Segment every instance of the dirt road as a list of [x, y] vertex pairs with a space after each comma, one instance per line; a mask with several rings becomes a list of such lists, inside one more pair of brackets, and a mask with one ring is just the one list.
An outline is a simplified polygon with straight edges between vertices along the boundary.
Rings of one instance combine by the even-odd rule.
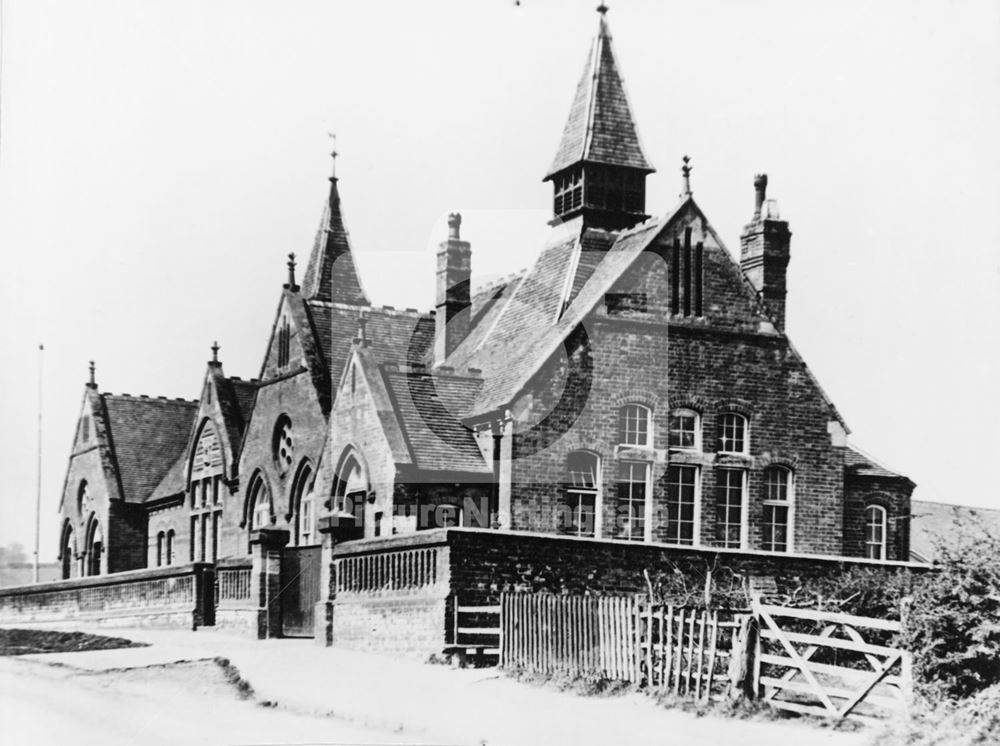
[[422, 743], [414, 735], [383, 732], [357, 727], [336, 719], [295, 714], [241, 700], [216, 663], [208, 661], [121, 671], [91, 673], [15, 658], [0, 658], [0, 742], [7, 746], [33, 746], [72, 744], [76, 746], [175, 746], [184, 745], [229, 746], [257, 744], [371, 744]]

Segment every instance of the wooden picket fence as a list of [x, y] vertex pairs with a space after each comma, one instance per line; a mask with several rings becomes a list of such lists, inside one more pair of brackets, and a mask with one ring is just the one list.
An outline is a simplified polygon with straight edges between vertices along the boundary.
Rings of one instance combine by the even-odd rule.
[[832, 612], [767, 605], [755, 600], [752, 609], [759, 625], [760, 641], [756, 652], [755, 679], [763, 690], [764, 701], [776, 708], [817, 715], [837, 720], [850, 716], [858, 719], [879, 718], [888, 712], [905, 711], [912, 697], [912, 662], [910, 653], [891, 644], [893, 637], [901, 631], [901, 622]]
[[727, 692], [730, 686], [730, 663], [734, 648], [739, 649], [738, 630], [746, 627], [747, 614], [703, 610], [651, 603], [640, 597], [619, 597], [504, 593], [501, 602], [500, 666], [547, 674], [589, 675], [630, 682], [701, 699]]

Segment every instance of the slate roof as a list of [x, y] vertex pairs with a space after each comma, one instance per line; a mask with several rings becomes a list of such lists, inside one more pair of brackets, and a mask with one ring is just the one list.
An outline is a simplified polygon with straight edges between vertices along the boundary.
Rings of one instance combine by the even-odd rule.
[[[588, 252], [582, 268], [577, 263], [576, 271], [580, 273], [580, 287], [565, 310], [561, 310], [568, 274], [574, 267], [573, 261], [579, 249], [580, 234], [565, 237], [549, 245], [522, 279], [486, 334], [470, 335], [447, 361], [458, 370], [471, 367], [481, 369], [485, 383], [480, 394], [466, 413], [470, 416], [487, 413], [508, 403], [528, 381], [548, 360], [565, 338], [603, 298], [612, 285], [681, 209], [686, 202], [667, 218], [652, 220], [618, 235], [606, 252]], [[591, 236], [593, 249], [603, 239]]]
[[878, 478], [895, 479], [910, 481], [908, 478], [889, 469], [855, 446], [849, 444], [845, 451], [845, 470], [850, 475]]
[[353, 340], [357, 337], [359, 326], [359, 314], [363, 311], [365, 318], [365, 333], [376, 359], [380, 362], [422, 362], [433, 344], [434, 320], [432, 315], [410, 310], [399, 310], [389, 307], [361, 309], [347, 304], [326, 303], [314, 300], [307, 303], [317, 343], [322, 353], [331, 381], [339, 381], [350, 355]]
[[328, 199], [324, 209], [306, 270], [301, 285], [304, 298], [357, 305], [369, 305], [369, 301], [361, 285], [354, 261], [348, 232], [343, 219], [340, 196], [336, 177], [330, 177], [331, 185]]
[[938, 502], [913, 500], [911, 504], [910, 539], [910, 558], [919, 561], [932, 561], [937, 555], [937, 546], [943, 543], [952, 546], [957, 545], [961, 540], [961, 536], [981, 530], [1000, 539], [1000, 510], [947, 504]]
[[228, 377], [218, 376], [215, 381], [219, 404], [232, 453], [232, 464], [238, 463], [244, 432], [249, 421], [256, 398], [259, 383], [254, 381], [246, 381], [237, 377]]
[[546, 180], [568, 167], [582, 161], [625, 166], [649, 172], [655, 171], [643, 152], [623, 81], [615, 57], [611, 38], [606, 19], [602, 13], [598, 34], [593, 43], [580, 79], [556, 156], [546, 175]]
[[107, 414], [111, 447], [123, 490], [123, 497], [128, 502], [143, 502], [148, 499], [186, 449], [194, 418], [198, 410], [198, 402], [175, 399], [140, 397], [104, 393], [101, 397]]
[[418, 468], [424, 470], [491, 475], [492, 470], [483, 457], [472, 431], [461, 423], [460, 418], [482, 386], [482, 379], [452, 375], [431, 374], [424, 371], [400, 370], [392, 366], [383, 366], [382, 374], [413, 463]]
[[179, 456], [163, 478], [146, 499], [147, 503], [176, 496], [183, 493], [186, 488], [186, 470], [188, 455], [186, 449]]

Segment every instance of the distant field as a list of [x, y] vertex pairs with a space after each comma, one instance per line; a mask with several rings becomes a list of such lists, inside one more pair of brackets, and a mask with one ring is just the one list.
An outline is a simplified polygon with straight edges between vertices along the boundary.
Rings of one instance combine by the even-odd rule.
[[109, 637], [78, 632], [64, 632], [48, 630], [0, 629], [0, 656], [8, 656], [38, 653], [57, 653], [112, 649], [130, 647], [139, 647], [144, 645], [121, 638]]

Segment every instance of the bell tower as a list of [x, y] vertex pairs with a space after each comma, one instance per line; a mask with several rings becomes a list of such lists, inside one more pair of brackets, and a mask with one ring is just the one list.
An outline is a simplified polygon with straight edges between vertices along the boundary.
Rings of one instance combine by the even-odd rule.
[[543, 181], [553, 182], [554, 192], [552, 225], [582, 216], [585, 226], [614, 230], [630, 227], [650, 217], [645, 213], [645, 178], [654, 170], [643, 152], [624, 85], [614, 53], [606, 16], [608, 8], [603, 3], [597, 9], [600, 16], [598, 33], [594, 40], [580, 80], [556, 156]]

